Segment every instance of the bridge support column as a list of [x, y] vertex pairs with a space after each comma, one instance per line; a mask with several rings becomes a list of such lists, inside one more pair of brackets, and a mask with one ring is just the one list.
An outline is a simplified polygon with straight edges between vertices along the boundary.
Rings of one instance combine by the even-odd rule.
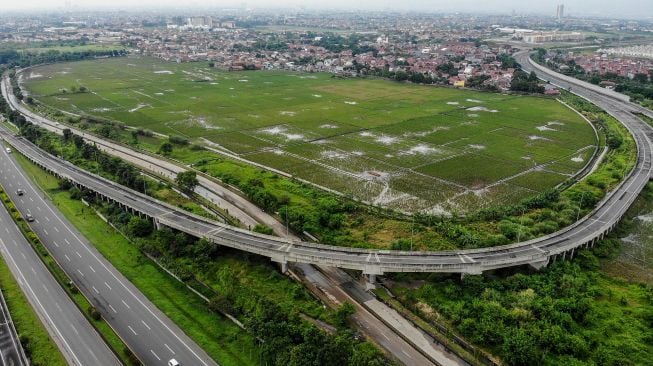
[[285, 261], [280, 263], [281, 269], [281, 273], [284, 274], [288, 271], [288, 262]]
[[365, 284], [366, 286], [366, 290], [369, 290], [376, 289], [376, 282], [377, 284], [376, 274], [366, 274], [367, 280]]
[[160, 230], [162, 225], [160, 224], [159, 219], [158, 221], [155, 217], [153, 220], [154, 225], [156, 229], [156, 230]]
[[548, 265], [549, 261], [549, 257], [546, 257], [545, 259], [537, 261], [531, 262], [530, 261], [529, 266], [535, 270], [539, 270], [546, 267]]

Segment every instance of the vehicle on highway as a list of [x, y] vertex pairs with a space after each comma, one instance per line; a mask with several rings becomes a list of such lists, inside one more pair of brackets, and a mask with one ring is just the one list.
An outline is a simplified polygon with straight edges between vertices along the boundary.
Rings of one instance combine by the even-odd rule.
[[168, 362], [168, 366], [180, 366], [179, 362], [175, 359], [170, 359]]
[[24, 191], [21, 189], [17, 189], [16, 191], [16, 195], [21, 196], [25, 195], [24, 194]]
[[34, 217], [30, 214], [26, 214], [25, 216], [25, 220], [29, 222], [33, 222], [35, 221]]
[[11, 148], [7, 147], [5, 150], [7, 153], [11, 153], [12, 152]]

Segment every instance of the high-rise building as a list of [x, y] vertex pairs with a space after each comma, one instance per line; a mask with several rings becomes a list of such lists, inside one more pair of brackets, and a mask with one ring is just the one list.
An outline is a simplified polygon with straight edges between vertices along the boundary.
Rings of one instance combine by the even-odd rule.
[[558, 4], [556, 8], [556, 16], [558, 20], [562, 20], [562, 19], [564, 16], [564, 4]]

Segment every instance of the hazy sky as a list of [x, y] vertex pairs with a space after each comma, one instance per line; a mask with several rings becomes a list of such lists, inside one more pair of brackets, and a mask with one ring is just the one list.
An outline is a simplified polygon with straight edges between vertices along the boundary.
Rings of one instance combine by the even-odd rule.
[[565, 4], [565, 14], [601, 15], [606, 17], [617, 16], [626, 16], [653, 19], [653, 0], [353, 0], [217, 0], [57, 0], [1, 0], [3, 9], [23, 10], [63, 8], [66, 3], [72, 4], [72, 8], [86, 9], [98, 7], [105, 8], [122, 8], [127, 9], [137, 7], [175, 7], [181, 9], [189, 9], [193, 7], [209, 7], [222, 8], [227, 7], [250, 8], [273, 8], [284, 7], [314, 9], [349, 9], [394, 10], [443, 11], [474, 11], [498, 13], [507, 13], [513, 10], [523, 13], [555, 14], [555, 6], [560, 3]]

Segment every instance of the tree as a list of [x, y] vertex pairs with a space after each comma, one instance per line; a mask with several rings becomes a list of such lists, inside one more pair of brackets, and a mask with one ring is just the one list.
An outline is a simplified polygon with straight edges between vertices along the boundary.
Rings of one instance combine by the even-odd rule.
[[136, 237], [143, 237], [149, 235], [152, 231], [152, 225], [149, 220], [141, 218], [137, 216], [132, 216], [129, 221], [127, 225], [127, 229], [130, 234]]
[[173, 145], [169, 142], [165, 142], [163, 143], [162, 143], [159, 149], [159, 153], [163, 154], [164, 155], [169, 155], [172, 153], [173, 149]]
[[197, 185], [199, 184], [195, 171], [189, 170], [177, 174], [175, 179], [175, 183], [184, 191], [188, 193], [192, 193]]
[[349, 302], [344, 302], [336, 311], [334, 315], [336, 324], [340, 327], [346, 327], [349, 321], [350, 316], [354, 314], [356, 310], [354, 306]]
[[62, 131], [63, 133], [63, 141], [66, 142], [70, 141], [73, 135], [72, 131], [68, 128], [66, 128]]

